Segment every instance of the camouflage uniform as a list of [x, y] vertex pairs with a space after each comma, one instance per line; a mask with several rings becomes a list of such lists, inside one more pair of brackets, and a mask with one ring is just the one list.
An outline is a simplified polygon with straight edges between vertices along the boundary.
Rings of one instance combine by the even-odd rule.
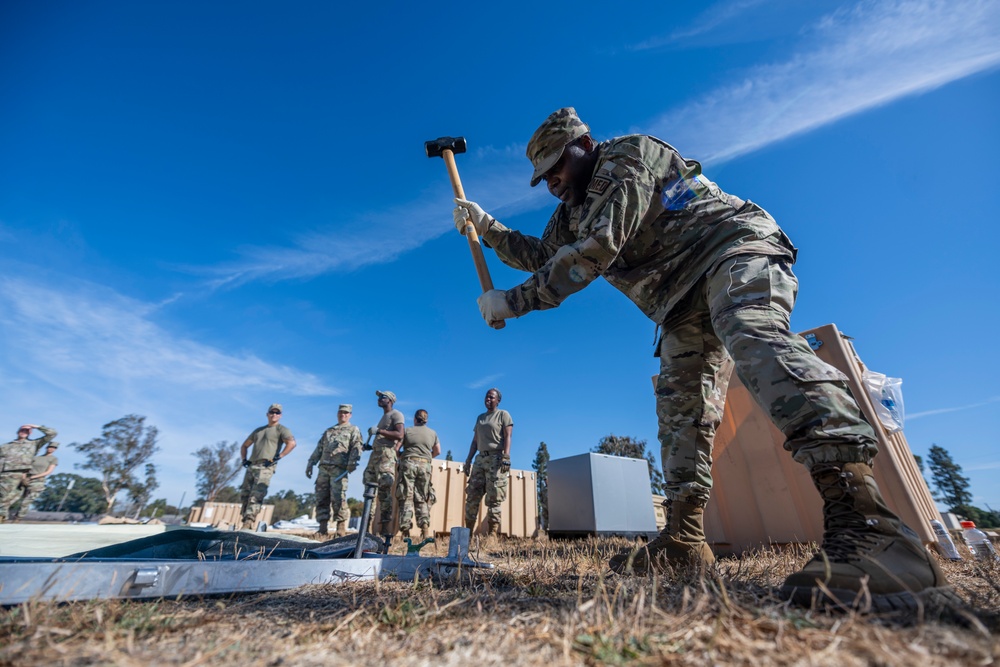
[[319, 469], [315, 485], [316, 499], [316, 520], [322, 522], [328, 521], [331, 517], [331, 503], [333, 521], [346, 522], [351, 518], [347, 502], [348, 477], [336, 479], [342, 475], [355, 469], [361, 456], [363, 442], [360, 431], [356, 426], [348, 422], [333, 426], [326, 430], [309, 459], [307, 467], [310, 468], [318, 463]]
[[[598, 159], [583, 202], [574, 208], [560, 202], [540, 238], [529, 237], [493, 221], [483, 237], [505, 264], [534, 274], [506, 293], [507, 304], [516, 316], [555, 307], [601, 275], [665, 330], [657, 350], [661, 366], [656, 395], [661, 451], [668, 498], [704, 505], [711, 491], [711, 444], [720, 421], [733, 359], [737, 375], [787, 438], [785, 446], [799, 463], [870, 461], [877, 451], [873, 431], [861, 415], [840, 372], [818, 359], [805, 342], [788, 329], [798, 283], [791, 269], [797, 251], [772, 218], [756, 204], [728, 194], [702, 175], [700, 163], [683, 158], [674, 148], [653, 136], [629, 135], [597, 144]], [[562, 122], [543, 124], [529, 143], [528, 156], [536, 166], [532, 186], [550, 166], [552, 144], [565, 141], [567, 127], [575, 138], [589, 131], [570, 109], [562, 109]]]
[[501, 508], [508, 495], [509, 473], [500, 473], [500, 467], [504, 457], [503, 434], [504, 427], [513, 425], [512, 419], [506, 410], [497, 409], [492, 412], [483, 413], [478, 417], [475, 431], [476, 443], [478, 450], [466, 488], [465, 525], [471, 529], [475, 526], [481, 500], [485, 497], [487, 515], [486, 519], [489, 532], [499, 532], [501, 525]]
[[[48, 477], [36, 479], [29, 479], [26, 483], [22, 482], [22, 491], [18, 513], [11, 518], [16, 518], [22, 514], [26, 514], [29, 509], [31, 504], [42, 492], [45, 488]], [[56, 456], [52, 455], [39, 455], [34, 457], [31, 468], [29, 472], [29, 477], [42, 474], [48, 470], [50, 466], [58, 465], [58, 460]]]
[[267, 425], [255, 429], [249, 437], [254, 442], [249, 457], [250, 465], [246, 471], [241, 488], [241, 516], [245, 522], [255, 520], [266, 497], [270, 482], [276, 469], [276, 464], [269, 464], [280, 451], [283, 445], [294, 437], [288, 428], [279, 423], [273, 426]]
[[427, 528], [430, 524], [430, 507], [432, 492], [431, 482], [432, 470], [432, 454], [435, 444], [439, 445], [438, 434], [427, 426], [420, 425], [406, 429], [401, 449], [399, 471], [396, 489], [396, 495], [399, 507], [399, 529], [404, 532], [408, 532], [412, 526], [414, 511], [418, 528]]
[[10, 507], [21, 497], [23, 488], [22, 483], [32, 467], [33, 460], [39, 450], [45, 447], [57, 435], [56, 431], [44, 426], [39, 426], [38, 430], [42, 431], [43, 437], [36, 439], [25, 438], [12, 441], [0, 446], [0, 521], [7, 520]]
[[[377, 498], [380, 512], [378, 520], [381, 525], [381, 534], [388, 534], [392, 523], [392, 491], [395, 479], [397, 461], [396, 442], [385, 437], [378, 435], [373, 444], [373, 448], [363, 476], [365, 484], [373, 483], [378, 485]], [[404, 424], [404, 416], [400, 411], [393, 409], [383, 415], [376, 427], [381, 430], [391, 430], [398, 424]]]

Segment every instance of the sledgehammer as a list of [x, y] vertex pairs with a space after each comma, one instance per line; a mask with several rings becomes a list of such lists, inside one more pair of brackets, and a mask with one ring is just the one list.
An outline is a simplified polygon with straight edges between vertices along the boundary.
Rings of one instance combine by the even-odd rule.
[[[441, 137], [435, 140], [425, 142], [425, 152], [429, 158], [441, 156], [445, 162], [455, 197], [461, 199], [466, 199], [454, 158], [455, 154], [466, 152], [467, 146], [465, 137]], [[467, 218], [464, 233], [467, 238], [481, 287], [483, 292], [494, 289], [478, 235], [471, 220]], [[504, 329], [505, 323], [502, 319], [489, 323], [494, 329]]]

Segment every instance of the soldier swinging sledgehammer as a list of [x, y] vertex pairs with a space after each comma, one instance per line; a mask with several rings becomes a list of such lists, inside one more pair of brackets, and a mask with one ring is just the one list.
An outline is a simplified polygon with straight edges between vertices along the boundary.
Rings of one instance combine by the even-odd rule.
[[712, 488], [711, 453], [716, 429], [721, 421], [729, 378], [733, 370], [786, 438], [785, 448], [808, 469], [823, 500], [824, 537], [821, 549], [805, 567], [787, 578], [780, 592], [795, 603], [809, 605], [814, 599], [850, 607], [869, 597], [876, 611], [913, 610], [929, 602], [959, 603], [932, 556], [884, 502], [871, 471], [877, 442], [839, 371], [819, 360], [806, 343], [788, 329], [799, 283], [791, 269], [797, 251], [769, 214], [752, 202], [727, 194], [701, 173], [701, 165], [654, 136], [630, 135], [598, 143], [571, 107], [551, 113], [529, 140], [526, 153], [534, 168], [530, 186], [543, 182], [560, 201], [540, 239], [506, 228], [474, 202], [456, 197], [455, 224], [460, 232], [471, 222], [478, 234], [506, 265], [532, 273], [522, 284], [507, 290], [488, 290], [477, 299], [484, 321], [491, 323], [554, 307], [601, 276], [631, 299], [663, 332], [656, 347], [661, 366], [655, 394], [666, 492], [667, 526], [649, 545], [617, 555], [608, 563], [615, 572], [639, 574], [686, 565], [710, 567], [715, 558], [705, 539], [702, 514]]

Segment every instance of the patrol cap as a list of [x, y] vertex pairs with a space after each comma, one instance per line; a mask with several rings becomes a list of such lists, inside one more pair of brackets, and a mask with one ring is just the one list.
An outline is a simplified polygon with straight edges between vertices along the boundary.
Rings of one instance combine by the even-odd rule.
[[19, 434], [22, 431], [26, 431], [30, 432], [33, 428], [30, 426], [25, 424], [25, 425], [20, 426], [18, 430]]
[[283, 412], [283, 409], [281, 404], [276, 403], [269, 405], [268, 412], [269, 412], [273, 410], [277, 410], [279, 412]]
[[56, 449], [59, 447], [60, 443], [54, 441], [52, 442], [47, 443], [46, 447], [49, 448]]
[[380, 391], [378, 390], [375, 392], [378, 397], [384, 396], [382, 395], [387, 396], [391, 402], [396, 403], [396, 396], [393, 392], [389, 391]]
[[340, 404], [338, 410], [338, 412], [343, 412], [352, 413], [352, 404]]
[[576, 139], [589, 133], [590, 129], [578, 116], [573, 107], [564, 107], [550, 114], [534, 133], [527, 144], [526, 155], [533, 165], [534, 169], [530, 184], [534, 188], [539, 182], [544, 174], [556, 164], [562, 156], [565, 146]]

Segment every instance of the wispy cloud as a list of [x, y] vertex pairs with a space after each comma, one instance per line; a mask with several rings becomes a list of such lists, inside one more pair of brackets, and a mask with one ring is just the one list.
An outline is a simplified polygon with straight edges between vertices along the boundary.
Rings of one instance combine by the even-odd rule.
[[466, 385], [466, 388], [471, 389], [479, 389], [493, 384], [497, 380], [503, 377], [504, 374], [500, 373], [501, 374], [495, 374], [489, 375], [474, 381]]
[[635, 51], [645, 51], [665, 47], [702, 35], [730, 22], [769, 0], [736, 0], [736, 1], [713, 6], [697, 17], [689, 27], [677, 29], [668, 34], [655, 37], [631, 46], [628, 50]]
[[804, 49], [783, 62], [759, 66], [737, 77], [731, 84], [719, 88], [702, 99], [670, 111], [652, 122], [650, 132], [668, 138], [685, 152], [704, 161], [718, 163], [895, 100], [932, 89], [1000, 64], [1000, 4], [992, 0], [945, 2], [933, 0], [863, 2], [823, 18], [805, 40]]
[[984, 463], [966, 466], [963, 466], [963, 470], [968, 471], [993, 470], [996, 469], [1000, 469], [1000, 461], [993, 461]]
[[79, 282], [74, 288], [51, 288], [19, 278], [0, 278], [0, 303], [5, 315], [0, 321], [0, 337], [10, 349], [21, 350], [23, 356], [17, 361], [56, 383], [66, 376], [91, 378], [84, 386], [100, 386], [107, 381], [119, 386], [135, 381], [154, 386], [165, 384], [190, 391], [249, 390], [260, 388], [300, 396], [336, 395], [337, 391], [312, 374], [265, 361], [252, 355], [238, 356], [171, 333], [148, 318], [159, 304], [148, 304], [127, 298], [107, 288]]
[[[996, 67], [1000, 62], [1000, 3], [993, 0], [888, 0], [866, 1], [824, 17], [803, 36], [803, 48], [784, 61], [762, 65], [735, 74], [732, 82], [637, 126], [634, 130], [664, 137], [690, 157], [717, 164], [864, 111]], [[211, 268], [211, 287], [231, 287], [251, 281], [299, 279], [391, 261], [426, 242], [451, 231], [451, 193], [444, 186], [408, 203], [392, 206], [356, 219], [338, 221], [327, 228], [298, 236], [287, 246], [250, 246], [239, 249], [239, 259]], [[528, 171], [521, 146], [480, 149], [468, 158], [476, 176], [489, 161], [490, 174], [478, 180], [479, 187], [468, 194], [499, 217], [551, 205], [551, 198], [541, 189], [524, 187]], [[742, 0], [725, 5], [720, 15], [678, 35], [690, 35], [751, 11], [760, 3], [755, 0]]]
[[[240, 258], [208, 269], [188, 267], [189, 271], [210, 274], [209, 288], [232, 288], [248, 282], [306, 279], [334, 271], [349, 271], [365, 266], [392, 262], [401, 255], [447, 233], [455, 233], [452, 212], [455, 205], [443, 165], [440, 171], [442, 185], [405, 204], [387, 205], [379, 210], [337, 222], [328, 227], [297, 235], [289, 246], [245, 246], [236, 250]], [[499, 167], [481, 178], [466, 180], [466, 193], [499, 217], [537, 209], [548, 195], [542, 190], [526, 188], [530, 168], [515, 163], [515, 152], [523, 161], [523, 146], [519, 151], [505, 150], [496, 153], [494, 159], [500, 161]], [[476, 185], [474, 192], [468, 188], [473, 181]], [[469, 173], [475, 174], [482, 170], [470, 169]]]
[[1000, 402], [1000, 396], [995, 396], [987, 399], [987, 400], [961, 406], [928, 410], [914, 413], [908, 413], [904, 416], [908, 420], [913, 420], [925, 417], [973, 409], [993, 404]]

